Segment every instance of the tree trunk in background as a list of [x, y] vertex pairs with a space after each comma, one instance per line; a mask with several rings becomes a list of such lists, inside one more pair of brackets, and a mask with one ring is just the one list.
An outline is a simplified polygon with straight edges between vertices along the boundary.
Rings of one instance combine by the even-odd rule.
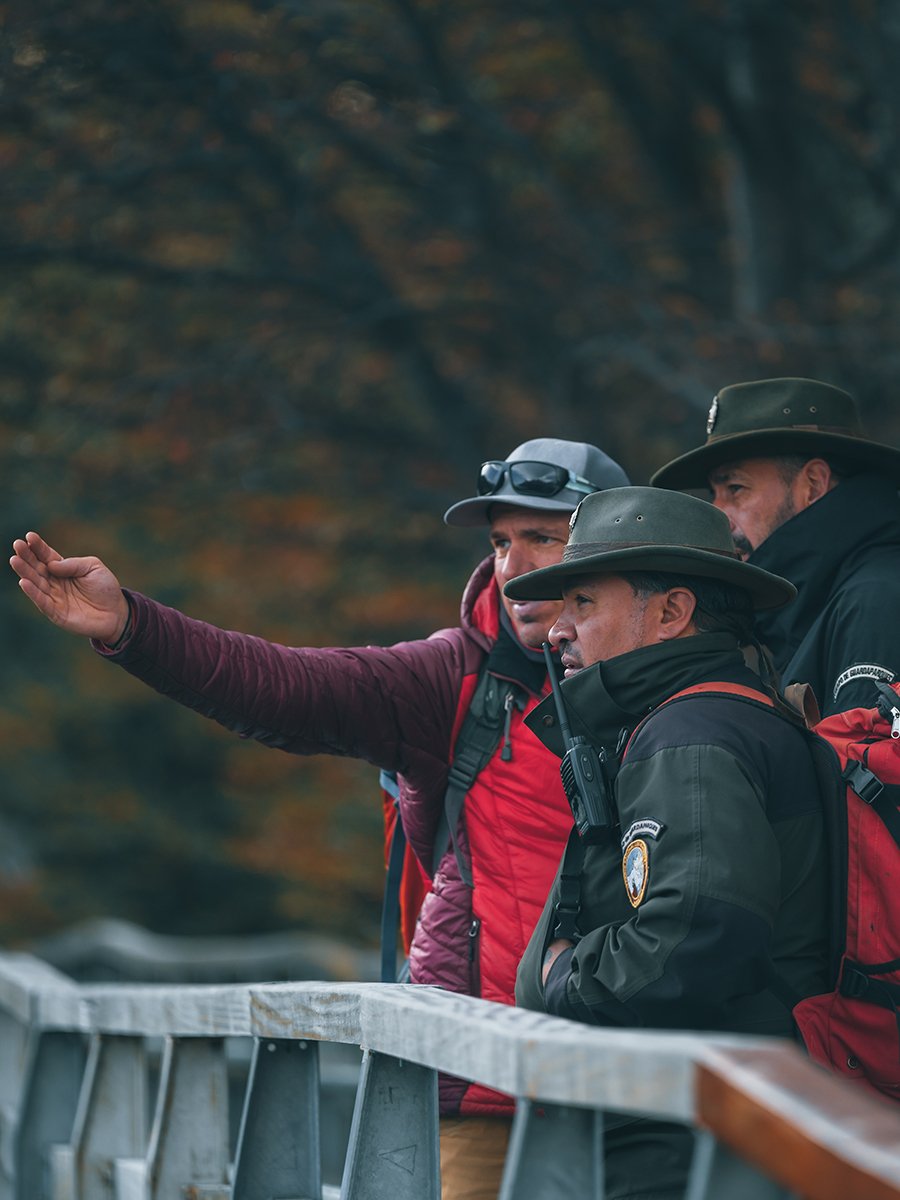
[[734, 0], [730, 7], [725, 69], [727, 90], [733, 107], [731, 118], [727, 123], [725, 192], [731, 228], [734, 315], [740, 320], [754, 320], [766, 314], [777, 300], [794, 296], [801, 277], [802, 248], [794, 182], [797, 165], [792, 151], [790, 119], [792, 83], [784, 23], [779, 4], [763, 0]]

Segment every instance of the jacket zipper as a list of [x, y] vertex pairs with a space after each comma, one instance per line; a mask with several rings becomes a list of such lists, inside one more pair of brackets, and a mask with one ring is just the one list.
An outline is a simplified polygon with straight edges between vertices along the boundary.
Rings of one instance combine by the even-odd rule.
[[506, 694], [504, 701], [504, 705], [505, 711], [503, 741], [501, 752], [501, 760], [509, 762], [512, 758], [511, 729], [512, 712], [514, 705], [514, 693], [511, 691]]
[[480, 971], [479, 948], [481, 920], [473, 917], [468, 932], [468, 951], [470, 994], [476, 997], [480, 996]]

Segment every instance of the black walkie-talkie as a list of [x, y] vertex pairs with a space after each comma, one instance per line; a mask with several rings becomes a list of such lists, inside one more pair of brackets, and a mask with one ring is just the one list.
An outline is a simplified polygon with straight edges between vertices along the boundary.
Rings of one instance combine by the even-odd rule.
[[561, 732], [566, 749], [560, 768], [561, 781], [572, 812], [579, 837], [586, 844], [595, 844], [606, 840], [612, 833], [614, 826], [614, 806], [611, 801], [608, 777], [604, 766], [605, 750], [598, 752], [584, 737], [571, 735], [549, 642], [543, 642], [542, 648], [546, 662]]

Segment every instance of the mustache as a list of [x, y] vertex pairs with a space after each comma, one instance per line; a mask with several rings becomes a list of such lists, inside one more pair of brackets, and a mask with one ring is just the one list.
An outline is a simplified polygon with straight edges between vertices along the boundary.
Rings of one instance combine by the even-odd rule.
[[561, 640], [558, 646], [558, 650], [560, 659], [568, 658], [571, 665], [581, 666], [583, 665], [580, 654], [572, 649], [571, 643], [565, 640]]

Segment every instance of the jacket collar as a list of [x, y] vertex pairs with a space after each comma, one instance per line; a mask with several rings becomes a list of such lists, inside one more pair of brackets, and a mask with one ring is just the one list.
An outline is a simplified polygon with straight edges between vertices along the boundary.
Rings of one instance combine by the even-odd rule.
[[[560, 686], [572, 735], [585, 737], [594, 745], [615, 749], [622, 729], [630, 730], [645, 716], [666, 699], [686, 687], [703, 682], [738, 682], [762, 687], [760, 681], [745, 665], [736, 638], [729, 633], [706, 633], [640, 648], [581, 670]], [[531, 729], [549, 749], [562, 757], [564, 750], [553, 699], [549, 697], [536, 707], [526, 720]]]
[[856, 569], [861, 557], [877, 545], [900, 545], [900, 504], [895, 486], [883, 477], [868, 474], [851, 477], [774, 531], [750, 556], [748, 562], [788, 578], [798, 589], [798, 597], [781, 609], [758, 613], [756, 624], [760, 639], [769, 649], [779, 670], [784, 668], [823, 609], [827, 599], [838, 585]]
[[487, 670], [501, 678], [512, 680], [534, 695], [540, 695], [546, 679], [546, 667], [542, 653], [524, 646], [516, 636], [502, 606], [499, 590], [494, 575], [494, 556], [490, 555], [480, 563], [471, 576], [463, 595], [461, 610], [461, 625], [481, 643], [488, 655]]

